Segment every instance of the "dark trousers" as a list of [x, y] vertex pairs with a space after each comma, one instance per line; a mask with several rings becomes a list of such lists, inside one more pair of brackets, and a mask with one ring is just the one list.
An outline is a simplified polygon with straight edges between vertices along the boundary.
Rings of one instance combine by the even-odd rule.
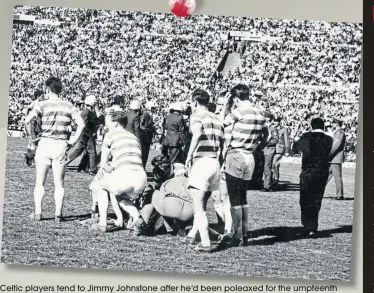
[[317, 231], [318, 227], [318, 218], [321, 206], [322, 200], [327, 182], [329, 174], [329, 170], [317, 169], [306, 169], [301, 172], [300, 177], [300, 196], [301, 220], [302, 224], [307, 231]]
[[264, 156], [262, 151], [254, 151], [253, 154], [255, 162], [255, 168], [253, 173], [252, 178], [249, 185], [250, 189], [259, 189], [261, 188], [263, 175], [264, 169]]
[[280, 171], [279, 173], [280, 167], [280, 162], [283, 156], [283, 154], [276, 153], [274, 156], [273, 161], [273, 168], [272, 172], [273, 172], [272, 176], [274, 181], [279, 181], [280, 175]]
[[329, 175], [327, 183], [334, 177], [336, 189], [336, 195], [339, 199], [339, 197], [344, 197], [343, 183], [342, 174], [342, 164], [338, 164], [332, 163], [331, 165], [330, 163]]
[[268, 154], [264, 154], [264, 188], [266, 189], [270, 189], [272, 186], [272, 175], [273, 165], [273, 161], [275, 154], [275, 148], [273, 153]]
[[150, 147], [151, 145], [147, 143], [142, 143], [141, 147], [142, 153], [142, 159], [143, 167], [146, 168], [146, 165], [148, 160], [150, 149]]
[[[69, 156], [69, 161], [67, 165], [68, 165], [78, 157], [85, 151], [87, 152], [89, 167], [89, 168], [91, 172], [95, 172], [96, 170], [97, 155], [96, 150], [96, 142], [94, 137], [89, 135], [83, 134], [72, 152]], [[78, 169], [81, 170], [85, 169], [87, 161], [87, 157], [84, 156], [81, 161], [79, 165]]]

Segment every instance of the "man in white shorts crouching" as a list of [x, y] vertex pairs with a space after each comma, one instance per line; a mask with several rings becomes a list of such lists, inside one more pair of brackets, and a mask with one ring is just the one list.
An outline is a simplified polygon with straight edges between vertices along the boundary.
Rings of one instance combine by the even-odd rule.
[[104, 176], [96, 185], [96, 193], [100, 215], [99, 230], [105, 232], [107, 228], [107, 216], [109, 201], [107, 193], [109, 193], [112, 205], [117, 218], [115, 225], [122, 227], [123, 223], [123, 217], [120, 206], [130, 215], [135, 222], [141, 218], [134, 202], [139, 196], [147, 184], [147, 176], [142, 164], [142, 160], [140, 143], [136, 136], [125, 130], [127, 122], [126, 114], [123, 112], [110, 112], [106, 120], [107, 126], [109, 130], [104, 139], [102, 147], [101, 163], [100, 166], [108, 166], [109, 156], [112, 156], [111, 166], [115, 169], [112, 172]]

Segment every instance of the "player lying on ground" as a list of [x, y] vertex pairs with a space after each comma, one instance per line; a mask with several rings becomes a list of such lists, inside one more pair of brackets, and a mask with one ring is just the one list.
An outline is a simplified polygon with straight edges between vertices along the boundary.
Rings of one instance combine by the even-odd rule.
[[[154, 177], [163, 185], [157, 191], [151, 184], [147, 184], [138, 199], [134, 201], [135, 206], [139, 211], [140, 218], [135, 222], [130, 219], [126, 227], [128, 229], [133, 229], [135, 235], [151, 235], [167, 233], [172, 234], [176, 234], [180, 236], [185, 236], [186, 230], [193, 222], [193, 210], [192, 199], [187, 187], [189, 180], [185, 177], [186, 171], [182, 165], [183, 170], [174, 165], [172, 168], [164, 164], [160, 164], [163, 162], [162, 156], [157, 156], [153, 161], [154, 166], [153, 173]], [[90, 186], [93, 197], [93, 213], [96, 217], [95, 205], [97, 205], [96, 187], [96, 183], [109, 173], [112, 168], [108, 165], [106, 168], [102, 168], [96, 176]], [[221, 240], [222, 236], [210, 227], [209, 231], [212, 237]], [[161, 178], [166, 180], [166, 182], [160, 182]]]

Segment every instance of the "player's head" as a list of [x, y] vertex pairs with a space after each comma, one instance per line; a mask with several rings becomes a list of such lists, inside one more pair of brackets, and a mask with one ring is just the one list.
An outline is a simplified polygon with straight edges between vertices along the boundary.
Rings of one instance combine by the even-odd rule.
[[322, 132], [325, 128], [325, 124], [324, 121], [320, 118], [313, 118], [311, 121], [311, 126], [313, 130], [322, 130]]
[[44, 93], [44, 92], [40, 90], [36, 90], [34, 93], [33, 98], [34, 102], [36, 100], [40, 100]]
[[216, 102], [216, 111], [214, 112], [218, 112], [217, 113], [221, 111], [225, 103], [225, 97], [227, 93], [228, 92], [224, 92], [220, 93]]
[[62, 83], [60, 79], [56, 77], [49, 77], [45, 83], [46, 89], [46, 94], [60, 95], [62, 91]]
[[155, 188], [158, 189], [162, 184], [164, 182], [171, 178], [172, 168], [170, 161], [170, 158], [167, 156], [160, 155], [155, 157], [154, 157], [152, 161], [151, 162], [152, 166], [154, 167], [152, 173], [153, 173], [153, 177], [155, 184]]
[[107, 126], [109, 130], [111, 130], [120, 127], [125, 128], [127, 124], [127, 120], [128, 121], [126, 113], [122, 111], [110, 111], [107, 115], [105, 121], [106, 119], [105, 123]]
[[192, 101], [191, 105], [192, 111], [196, 111], [199, 107], [207, 108], [210, 101], [210, 97], [208, 93], [204, 90], [200, 89], [196, 90], [192, 93]]
[[238, 84], [238, 85], [231, 89], [231, 96], [233, 97], [234, 103], [235, 104], [237, 105], [238, 103], [246, 101], [249, 101], [249, 97], [250, 93], [249, 87], [243, 84]]
[[208, 105], [208, 107], [207, 107], [209, 112], [214, 113], [216, 112], [216, 108], [217, 108], [216, 104], [212, 102], [211, 101]]

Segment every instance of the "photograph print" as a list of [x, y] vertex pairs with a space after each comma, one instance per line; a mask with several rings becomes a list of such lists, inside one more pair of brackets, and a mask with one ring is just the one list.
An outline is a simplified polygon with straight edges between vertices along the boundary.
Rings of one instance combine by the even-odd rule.
[[351, 276], [352, 236], [361, 62], [362, 24], [334, 22], [204, 15], [181, 18], [173, 14], [50, 7], [15, 6], [13, 11], [4, 207], [1, 261], [6, 264], [122, 270], [297, 279], [349, 281]]

